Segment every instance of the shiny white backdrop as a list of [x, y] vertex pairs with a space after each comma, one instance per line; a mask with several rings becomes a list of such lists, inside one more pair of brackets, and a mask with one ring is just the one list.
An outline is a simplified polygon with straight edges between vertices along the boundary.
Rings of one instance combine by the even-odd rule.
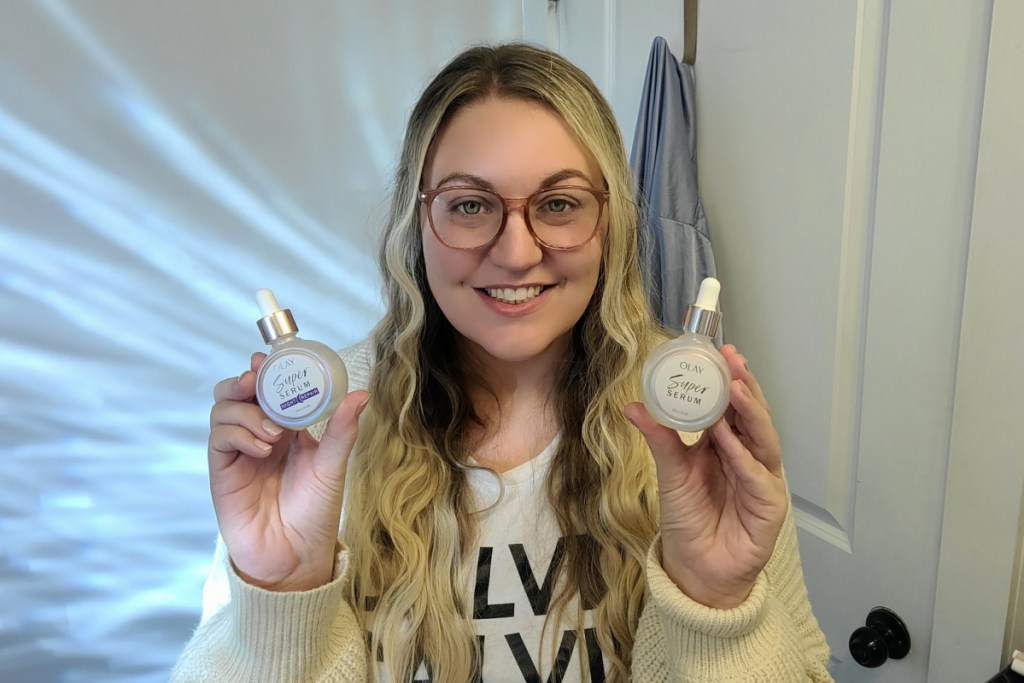
[[205, 470], [205, 438], [213, 383], [246, 369], [249, 353], [260, 346], [253, 293], [269, 286], [295, 314], [303, 334], [341, 347], [366, 335], [381, 311], [372, 251], [406, 113], [428, 76], [461, 47], [472, 42], [522, 38], [524, 5], [518, 2], [311, 2], [200, 0], [158, 2], [28, 0], [4, 5], [0, 43], [0, 418], [0, 680], [7, 682], [162, 681], [194, 625], [215, 532]]

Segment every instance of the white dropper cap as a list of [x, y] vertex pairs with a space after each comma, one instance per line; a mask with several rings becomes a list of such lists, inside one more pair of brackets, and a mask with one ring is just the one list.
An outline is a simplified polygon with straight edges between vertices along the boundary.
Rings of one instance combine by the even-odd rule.
[[696, 302], [688, 306], [683, 323], [683, 329], [696, 334], [712, 337], [717, 333], [721, 318], [721, 314], [716, 310], [721, 287], [720, 283], [716, 278], [708, 277], [701, 281], [698, 292]]
[[716, 311], [721, 287], [720, 283], [716, 278], [708, 277], [703, 280], [699, 287], [697, 299], [693, 306], [707, 310]]
[[270, 316], [281, 309], [273, 292], [269, 289], [264, 288], [257, 291], [256, 296], [257, 302], [261, 312], [262, 317]]
[[261, 333], [265, 342], [269, 344], [277, 338], [290, 334], [298, 333], [298, 328], [289, 309], [282, 309], [279, 305], [275, 296], [271, 290], [265, 288], [257, 291], [256, 299], [261, 312], [261, 319], [257, 321], [257, 326]]

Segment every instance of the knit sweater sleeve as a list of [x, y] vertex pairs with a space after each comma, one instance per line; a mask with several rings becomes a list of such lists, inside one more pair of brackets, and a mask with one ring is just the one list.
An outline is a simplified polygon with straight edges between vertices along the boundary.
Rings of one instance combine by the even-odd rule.
[[771, 559], [759, 576], [748, 599], [734, 609], [720, 610], [707, 607], [686, 597], [668, 576], [660, 563], [660, 539], [651, 546], [647, 565], [648, 595], [638, 628], [633, 654], [632, 679], [638, 681], [685, 683], [757, 683], [800, 682], [829, 683], [833, 680], [828, 672], [829, 648], [811, 610], [799, 558], [795, 524], [790, 512], [784, 524]]
[[[315, 590], [303, 592], [275, 593], [245, 583], [236, 573], [222, 541], [218, 541], [214, 562], [203, 592], [203, 618], [179, 658], [171, 678], [172, 683], [216, 682], [221, 683], [363, 683], [369, 680], [367, 646], [355, 614], [345, 598], [347, 577], [347, 551], [338, 548], [334, 581]], [[371, 362], [371, 345], [365, 342], [339, 351], [348, 369], [350, 390], [366, 388]], [[309, 432], [318, 440], [327, 424], [323, 422], [310, 427]]]
[[264, 590], [246, 583], [238, 576], [228, 560], [227, 573], [230, 597], [226, 604], [202, 622], [183, 651], [171, 676], [171, 683], [363, 683], [368, 680], [368, 652], [356, 615], [345, 599], [346, 569], [346, 551], [340, 549], [336, 561], [335, 578], [331, 583], [311, 591], [278, 593]]

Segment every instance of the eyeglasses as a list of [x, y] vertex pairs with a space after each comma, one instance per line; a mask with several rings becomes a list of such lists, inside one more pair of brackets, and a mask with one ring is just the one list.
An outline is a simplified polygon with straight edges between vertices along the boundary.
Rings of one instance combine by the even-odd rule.
[[452, 186], [421, 192], [418, 200], [426, 205], [429, 224], [436, 238], [448, 247], [466, 250], [487, 247], [497, 240], [504, 229], [510, 212], [521, 207], [528, 230], [538, 244], [553, 250], [569, 250], [587, 243], [597, 232], [609, 192], [586, 187], [570, 186], [557, 186], [543, 189], [524, 198], [506, 198], [493, 191], [474, 186]]

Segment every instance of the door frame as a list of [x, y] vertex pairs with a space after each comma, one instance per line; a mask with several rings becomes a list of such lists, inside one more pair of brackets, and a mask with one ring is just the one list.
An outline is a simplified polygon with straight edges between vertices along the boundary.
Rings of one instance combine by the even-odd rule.
[[1020, 439], [1007, 427], [1018, 424], [1024, 414], [1024, 354], [1020, 351], [1024, 332], [1024, 311], [1019, 298], [1021, 288], [1020, 263], [1024, 262], [1024, 221], [1012, 218], [1024, 215], [1024, 135], [1021, 131], [1020, 112], [1024, 105], [1018, 77], [1024, 70], [1024, 47], [1018, 37], [1024, 33], [1024, 0], [996, 0], [988, 5], [989, 40], [983, 77], [985, 88], [978, 135], [978, 162], [972, 214], [951, 441], [930, 662], [930, 680], [969, 681], [992, 675], [1006, 663], [1008, 643], [1004, 645], [1012, 586], [1021, 579], [1015, 575], [1019, 542], [1024, 460]]

